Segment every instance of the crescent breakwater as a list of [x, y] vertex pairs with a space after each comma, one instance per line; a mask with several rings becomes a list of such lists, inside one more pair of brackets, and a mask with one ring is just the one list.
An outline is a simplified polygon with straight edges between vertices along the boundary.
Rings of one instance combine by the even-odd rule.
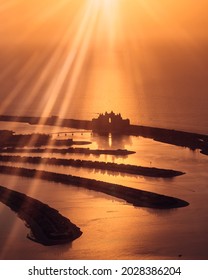
[[[131, 124], [126, 128], [118, 133], [121, 135], [132, 135], [145, 137], [153, 139], [157, 141], [178, 146], [187, 147], [193, 150], [199, 149], [204, 155], [208, 155], [208, 135], [201, 134], [181, 131], [162, 128], [146, 126], [136, 125]], [[92, 130], [92, 121], [88, 120], [63, 119], [55, 116], [49, 117], [36, 117], [20, 116], [16, 116], [0, 115], [0, 121], [17, 122], [22, 122], [32, 124], [42, 124], [54, 126], [64, 127], [68, 127], [80, 129]]]
[[201, 153], [208, 154], [208, 135], [201, 134], [181, 131], [159, 128], [144, 126], [131, 125], [129, 128], [129, 133], [132, 135], [138, 136], [142, 136], [147, 138], [151, 138], [157, 141], [173, 145], [191, 148], [189, 149], [194, 150], [198, 149], [201, 150]]
[[42, 179], [48, 181], [52, 181], [65, 184], [66, 185], [81, 187], [86, 189], [104, 193], [111, 196], [121, 199], [135, 206], [140, 207], [144, 207], [160, 209], [168, 209], [175, 208], [184, 207], [189, 205], [189, 203], [183, 200], [177, 198], [150, 192], [132, 188], [121, 185], [109, 183], [81, 177], [63, 174], [39, 170], [22, 168], [0, 165], [0, 173], [9, 174], [31, 178], [35, 178]]
[[31, 232], [28, 236], [28, 238], [33, 240], [44, 245], [54, 245], [72, 242], [75, 238], [76, 239], [81, 236], [82, 233], [79, 228], [68, 219], [60, 214], [57, 210], [52, 208], [45, 204], [22, 193], [0, 186], [0, 201], [9, 207], [18, 214], [19, 218], [25, 221]]
[[90, 168], [110, 171], [115, 172], [125, 173], [146, 176], [153, 177], [170, 178], [176, 176], [183, 175], [184, 173], [179, 171], [150, 167], [122, 164], [118, 164], [109, 162], [89, 161], [85, 160], [63, 159], [39, 157], [19, 156], [14, 156], [0, 155], [0, 162], [21, 162], [19, 163], [45, 164], [56, 165], [71, 166], [79, 168]]

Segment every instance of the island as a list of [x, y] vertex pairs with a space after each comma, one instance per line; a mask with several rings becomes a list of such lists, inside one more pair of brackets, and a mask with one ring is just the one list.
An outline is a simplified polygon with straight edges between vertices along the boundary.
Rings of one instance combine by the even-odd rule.
[[79, 228], [68, 219], [60, 214], [58, 211], [39, 201], [24, 194], [7, 188], [3, 186], [0, 186], [0, 201], [12, 209], [17, 214], [20, 219], [24, 220], [31, 231], [27, 237], [32, 240], [47, 246], [68, 243], [80, 237], [82, 233]]
[[58, 173], [41, 170], [31, 169], [1, 165], [0, 166], [0, 173], [7, 174], [14, 174], [17, 176], [21, 176], [31, 178], [35, 178], [42, 179], [48, 181], [53, 181], [58, 183], [62, 183], [66, 185], [80, 187], [90, 190], [103, 193], [123, 200], [137, 207], [144, 207], [160, 209], [168, 209], [175, 208], [184, 207], [189, 205], [189, 203], [183, 200], [177, 198], [159, 194], [151, 192], [133, 188], [111, 183], [81, 177]]
[[166, 169], [151, 167], [139, 166], [127, 164], [119, 164], [110, 162], [92, 161], [87, 160], [54, 158], [38, 157], [22, 156], [0, 155], [0, 162], [18, 162], [22, 163], [41, 164], [47, 164], [61, 166], [59, 165], [67, 166], [71, 166], [79, 168], [87, 168], [103, 170], [107, 171], [123, 173], [130, 174], [145, 176], [153, 177], [166, 178], [171, 178], [177, 176], [183, 175], [183, 172], [170, 169]]

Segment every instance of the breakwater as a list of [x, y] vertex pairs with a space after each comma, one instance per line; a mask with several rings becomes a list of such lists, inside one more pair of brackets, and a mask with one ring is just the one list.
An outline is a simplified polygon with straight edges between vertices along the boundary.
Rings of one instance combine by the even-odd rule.
[[150, 192], [132, 188], [121, 185], [109, 183], [92, 179], [69, 175], [39, 170], [22, 168], [0, 165], [0, 173], [8, 174], [12, 174], [18, 176], [22, 176], [30, 178], [35, 178], [42, 179], [48, 181], [52, 181], [72, 186], [76, 186], [103, 193], [123, 200], [135, 206], [140, 207], [145, 207], [161, 209], [168, 209], [188, 206], [190, 204], [183, 200], [177, 198]]
[[81, 236], [82, 233], [79, 228], [68, 219], [60, 214], [58, 211], [41, 202], [26, 195], [22, 193], [0, 186], [0, 201], [9, 207], [18, 214], [19, 218], [25, 221], [32, 232], [27, 237], [31, 239], [44, 245], [54, 245], [71, 242], [75, 239]]
[[201, 134], [188, 132], [173, 130], [168, 129], [151, 127], [145, 126], [134, 125], [130, 125], [128, 133], [131, 135], [140, 136], [153, 139], [157, 141], [169, 144], [183, 147], [187, 147], [193, 150], [200, 149], [204, 154], [208, 154], [208, 135]]
[[89, 161], [85, 160], [63, 159], [39, 157], [17, 156], [0, 155], [0, 162], [17, 162], [24, 163], [41, 164], [60, 165], [67, 166], [71, 166], [79, 168], [88, 168], [97, 169], [115, 172], [131, 174], [138, 175], [153, 177], [169, 178], [185, 174], [180, 171], [165, 169], [150, 167], [139, 166], [126, 164], [118, 164], [109, 162]]

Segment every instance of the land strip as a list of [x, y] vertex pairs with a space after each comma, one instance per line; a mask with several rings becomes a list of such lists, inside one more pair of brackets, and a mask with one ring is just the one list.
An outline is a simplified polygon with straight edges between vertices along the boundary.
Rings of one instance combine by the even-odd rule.
[[81, 236], [82, 233], [79, 228], [68, 219], [60, 214], [58, 211], [41, 202], [26, 195], [22, 193], [0, 186], [0, 202], [1, 202], [10, 207], [13, 211], [17, 213], [20, 219], [24, 220], [32, 232], [27, 237], [33, 240], [44, 245], [54, 245], [71, 242], [75, 239]]
[[0, 173], [9, 174], [31, 178], [35, 178], [42, 179], [48, 181], [52, 181], [72, 186], [76, 186], [103, 193], [123, 200], [135, 206], [140, 207], [145, 207], [161, 209], [168, 209], [188, 206], [190, 204], [183, 200], [173, 197], [163, 195], [155, 193], [132, 188], [121, 185], [109, 183], [81, 177], [63, 174], [39, 170], [22, 168], [0, 165]]
[[102, 170], [115, 172], [131, 174], [145, 176], [154, 177], [169, 178], [185, 174], [182, 172], [173, 170], [150, 167], [139, 166], [126, 164], [118, 164], [109, 162], [89, 161], [85, 160], [63, 159], [54, 158], [38, 157], [18, 156], [4, 155], [0, 155], [0, 162], [17, 162], [24, 163], [41, 164], [60, 165], [67, 166], [71, 166], [79, 168], [89, 168]]
[[146, 126], [130, 125], [128, 134], [129, 133], [131, 135], [140, 136], [148, 138], [151, 138], [157, 141], [169, 144], [183, 147], [187, 147], [193, 150], [200, 149], [204, 154], [208, 153], [208, 135], [201, 134], [188, 132], [166, 129], [162, 128], [150, 127]]
[[124, 149], [110, 150], [98, 149], [80, 148], [75, 148], [69, 147], [71, 148], [56, 149], [58, 148], [34, 148], [30, 149], [20, 148], [6, 148], [0, 149], [0, 153], [48, 153], [67, 154], [75, 154], [96, 155], [100, 155], [104, 154], [106, 155], [125, 156], [136, 153], [133, 151], [131, 151]]

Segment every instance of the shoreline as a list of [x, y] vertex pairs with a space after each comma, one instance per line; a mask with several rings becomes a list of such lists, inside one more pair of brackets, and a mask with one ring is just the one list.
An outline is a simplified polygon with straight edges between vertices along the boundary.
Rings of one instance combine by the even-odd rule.
[[21, 176], [31, 178], [36, 178], [48, 181], [54, 181], [52, 182], [62, 183], [66, 185], [81, 187], [86, 189], [104, 193], [111, 196], [121, 199], [134, 206], [139, 207], [143, 207], [159, 209], [168, 209], [175, 208], [184, 207], [189, 205], [189, 203], [183, 200], [177, 198], [159, 194], [147, 191], [136, 189], [121, 185], [99, 181], [82, 177], [75, 176], [57, 173], [41, 170], [13, 167], [2, 165], [0, 165], [0, 173], [7, 174], [12, 174], [17, 176]]
[[18, 217], [26, 222], [28, 227], [30, 228], [31, 232], [27, 237], [32, 240], [47, 246], [56, 245], [72, 242], [74, 240], [80, 237], [82, 233], [79, 228], [68, 219], [60, 214], [56, 209], [52, 208], [45, 204], [22, 193], [0, 186], [0, 202], [8, 206], [12, 210], [18, 214]]

